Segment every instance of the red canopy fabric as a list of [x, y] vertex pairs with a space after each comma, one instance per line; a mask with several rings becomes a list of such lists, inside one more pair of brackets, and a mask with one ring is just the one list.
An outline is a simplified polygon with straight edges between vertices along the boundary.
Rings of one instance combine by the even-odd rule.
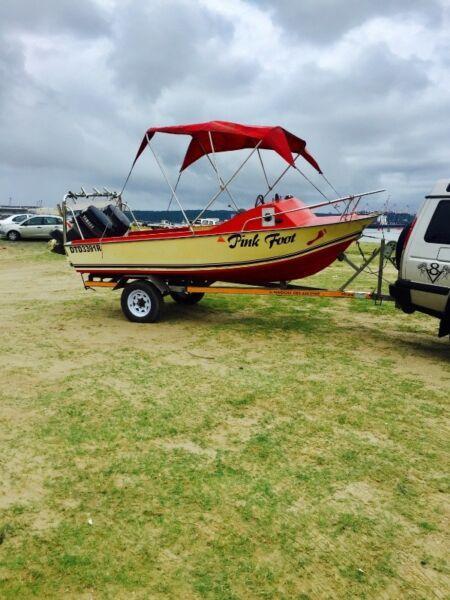
[[306, 142], [279, 126], [251, 126], [221, 121], [213, 121], [204, 123], [196, 124], [149, 128], [146, 132], [135, 158], [133, 166], [153, 136], [157, 132], [182, 135], [188, 135], [192, 137], [182, 165], [180, 171], [185, 169], [201, 157], [213, 152], [210, 140], [210, 133], [212, 138], [214, 152], [220, 152], [253, 148], [260, 142], [259, 148], [272, 150], [276, 152], [287, 162], [293, 166], [294, 162], [292, 154], [299, 154], [306, 160], [320, 173], [322, 172], [317, 162], [306, 149]]

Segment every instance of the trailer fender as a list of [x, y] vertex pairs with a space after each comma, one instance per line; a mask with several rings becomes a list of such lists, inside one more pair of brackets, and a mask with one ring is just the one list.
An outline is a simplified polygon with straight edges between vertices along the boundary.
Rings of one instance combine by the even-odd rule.
[[127, 278], [125, 277], [120, 279], [114, 289], [118, 289], [126, 287], [128, 285], [137, 281], [146, 281], [150, 283], [155, 286], [158, 291], [164, 296], [170, 293], [170, 289], [167, 283], [158, 277], [156, 276], [151, 275], [143, 277], [135, 277]]

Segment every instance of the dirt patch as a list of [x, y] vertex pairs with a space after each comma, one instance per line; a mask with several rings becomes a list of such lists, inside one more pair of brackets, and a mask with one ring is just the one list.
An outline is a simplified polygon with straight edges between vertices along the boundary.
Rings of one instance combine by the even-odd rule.
[[0, 508], [6, 509], [12, 506], [27, 504], [32, 504], [40, 500], [44, 497], [45, 493], [44, 483], [45, 479], [44, 473], [36, 469], [23, 471], [23, 456], [14, 460], [8, 461], [8, 472], [6, 472], [5, 465], [2, 466], [3, 475], [2, 476], [2, 485], [0, 489]]
[[395, 445], [393, 441], [386, 436], [378, 432], [376, 434], [372, 432], [368, 431], [353, 431], [352, 433], [362, 440], [366, 441], [375, 446], [386, 447], [391, 447]]
[[258, 423], [261, 417], [260, 415], [253, 414], [250, 416], [240, 417], [234, 417], [230, 416], [219, 426], [214, 429], [208, 436], [211, 443], [216, 449], [223, 450], [235, 450], [250, 439], [253, 433], [255, 427]]
[[436, 569], [436, 565], [432, 558], [424, 557], [420, 561], [405, 552], [401, 556], [397, 568], [400, 579], [406, 581], [411, 587], [417, 591], [419, 597], [435, 598], [441, 600], [448, 599], [449, 581], [448, 576], [439, 569]]
[[305, 500], [304, 498], [299, 498], [294, 502], [286, 509], [288, 513], [299, 514], [306, 512], [310, 508], [308, 504]]
[[[429, 318], [421, 320], [420, 325], [422, 329], [419, 333], [410, 333], [399, 330], [398, 325], [399, 321], [412, 316], [396, 312], [394, 316], [383, 316], [383, 329], [381, 334], [379, 320], [369, 318], [364, 314], [349, 311], [348, 305], [344, 309], [351, 320], [351, 330], [358, 326], [360, 338], [362, 345], [358, 350], [358, 354], [363, 351], [368, 361], [375, 369], [380, 368], [378, 360], [390, 359], [396, 372], [401, 376], [413, 378], [423, 383], [432, 389], [440, 390], [450, 388], [450, 345], [447, 340], [436, 338], [438, 320]], [[367, 352], [367, 345], [370, 345], [370, 353]]]
[[354, 482], [337, 491], [334, 495], [334, 500], [355, 500], [364, 504], [379, 500], [379, 493], [374, 487], [365, 482]]
[[43, 532], [48, 530], [48, 529], [57, 527], [60, 524], [61, 520], [60, 516], [54, 511], [47, 510], [41, 509], [32, 520], [30, 524], [31, 529], [37, 532]]
[[200, 446], [189, 440], [163, 440], [154, 440], [154, 443], [161, 448], [168, 450], [182, 450], [191, 454], [204, 456], [213, 460], [216, 456], [216, 450], [209, 448], [204, 448]]

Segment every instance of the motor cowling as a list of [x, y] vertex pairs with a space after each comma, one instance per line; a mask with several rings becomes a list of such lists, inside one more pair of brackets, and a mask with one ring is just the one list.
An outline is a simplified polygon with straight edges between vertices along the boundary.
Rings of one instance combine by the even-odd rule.
[[110, 204], [103, 209], [103, 213], [110, 219], [113, 225], [114, 229], [114, 235], [121, 236], [127, 232], [130, 227], [131, 223], [127, 216], [116, 206], [112, 204]]

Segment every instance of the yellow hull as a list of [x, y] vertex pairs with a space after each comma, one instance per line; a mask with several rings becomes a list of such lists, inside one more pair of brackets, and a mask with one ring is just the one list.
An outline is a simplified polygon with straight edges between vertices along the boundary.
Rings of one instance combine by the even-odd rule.
[[[230, 280], [237, 281], [248, 278], [245, 272], [258, 282], [260, 275], [268, 281], [289, 277], [276, 277], [279, 264], [291, 279], [296, 265], [300, 260], [303, 265], [297, 276], [302, 278], [306, 259], [313, 265], [316, 261], [316, 256], [333, 257], [333, 253], [342, 246], [346, 246], [359, 237], [363, 229], [375, 219], [372, 215], [351, 220], [303, 227], [269, 229], [242, 233], [189, 235], [168, 237], [115, 238], [105, 241], [68, 242], [65, 247], [67, 256], [72, 266], [80, 272], [111, 274], [152, 273], [164, 276], [191, 276], [195, 278], [227, 280], [227, 272], [233, 272]], [[251, 274], [256, 270], [256, 278]]]

